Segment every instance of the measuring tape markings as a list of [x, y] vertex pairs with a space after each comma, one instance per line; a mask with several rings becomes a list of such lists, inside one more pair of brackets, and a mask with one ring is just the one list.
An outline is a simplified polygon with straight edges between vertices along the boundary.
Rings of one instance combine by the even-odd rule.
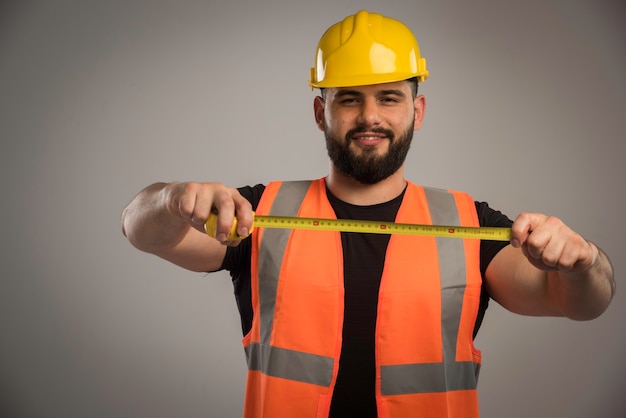
[[[410, 235], [476, 239], [500, 241], [510, 241], [510, 228], [496, 227], [472, 227], [437, 225], [410, 224], [361, 220], [332, 219], [277, 216], [268, 216], [254, 215], [253, 227], [261, 227], [287, 229], [300, 229], [330, 231], [362, 233], [389, 234], [406, 234]], [[217, 223], [217, 214], [211, 213], [205, 225], [207, 234], [215, 238]], [[235, 219], [227, 240], [236, 240], [245, 238], [238, 235], [236, 231], [237, 223]]]

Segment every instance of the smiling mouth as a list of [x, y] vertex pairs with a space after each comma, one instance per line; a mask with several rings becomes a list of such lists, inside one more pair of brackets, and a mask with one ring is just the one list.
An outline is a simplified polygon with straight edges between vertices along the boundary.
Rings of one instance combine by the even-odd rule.
[[383, 133], [369, 132], [359, 132], [351, 136], [351, 142], [354, 142], [356, 146], [365, 147], [375, 147], [383, 142], [388, 139], [388, 136]]
[[360, 141], [373, 141], [385, 139], [388, 137], [384, 134], [380, 133], [369, 132], [365, 132], [363, 133], [359, 133], [352, 135], [353, 140]]
[[391, 140], [394, 138], [393, 131], [385, 129], [381, 127], [367, 128], [363, 126], [359, 126], [348, 132], [347, 137], [352, 141], [367, 145], [368, 144], [372, 145], [383, 141], [388, 139]]

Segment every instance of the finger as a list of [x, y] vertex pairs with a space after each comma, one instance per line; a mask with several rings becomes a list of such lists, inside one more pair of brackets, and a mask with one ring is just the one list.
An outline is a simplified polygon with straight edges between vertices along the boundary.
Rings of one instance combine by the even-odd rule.
[[519, 247], [525, 244], [531, 232], [535, 230], [538, 225], [547, 217], [542, 214], [525, 212], [518, 215], [511, 227], [511, 245], [515, 247]]
[[577, 270], [585, 270], [594, 264], [598, 256], [598, 250], [596, 246], [586, 240], [581, 236], [575, 233], [575, 237], [568, 241], [565, 246], [559, 265], [559, 269], [566, 272]]
[[208, 218], [213, 206], [213, 189], [208, 185], [201, 185], [198, 189], [195, 195], [195, 202], [192, 214], [190, 219], [193, 225], [198, 229], [203, 230], [204, 228], [204, 224]]
[[180, 183], [175, 185], [170, 195], [171, 206], [176, 210], [173, 212], [186, 221], [191, 221], [193, 216], [196, 204], [198, 189], [199, 185], [196, 183]]
[[195, 197], [191, 198], [190, 195], [190, 184], [177, 184], [171, 194], [171, 205], [176, 208], [176, 214], [180, 217], [186, 220], [189, 220], [193, 211], [193, 207], [195, 203]]
[[558, 269], [558, 270], [567, 272], [572, 270], [577, 261], [579, 260], [581, 252], [579, 246], [569, 242], [565, 243], [565, 244], [562, 252], [557, 263], [555, 265]]
[[556, 270], [556, 267], [549, 266], [544, 263], [541, 258], [536, 258], [530, 255], [527, 250], [525, 246], [522, 246], [521, 248], [529, 263], [535, 267], [540, 270], [547, 271], [552, 271]]
[[540, 252], [539, 256], [542, 263], [546, 266], [553, 268], [558, 268], [563, 262], [568, 260], [568, 254], [565, 253], [566, 242], [558, 237], [550, 237], [550, 239], [543, 248]]
[[[547, 248], [551, 245], [555, 245], [553, 238], [552, 231], [548, 228], [543, 227], [544, 224], [540, 222], [535, 224], [536, 218], [528, 222], [528, 230], [523, 238], [520, 237], [522, 247], [526, 249], [527, 256], [539, 261], [542, 259]], [[557, 251], [557, 247], [553, 247], [552, 251]], [[548, 254], [553, 255], [550, 251]]]
[[235, 206], [232, 199], [221, 199], [215, 203], [214, 207], [217, 213], [216, 232], [215, 238], [222, 243], [226, 244], [230, 235], [235, 218], [235, 214], [234, 210]]
[[586, 270], [595, 264], [600, 256], [600, 252], [597, 246], [591, 242], [586, 240], [581, 236], [581, 238], [584, 242], [585, 246], [575, 263], [573, 268], [576, 269]]
[[250, 202], [242, 196], [238, 192], [233, 196], [233, 200], [235, 205], [235, 210], [237, 223], [237, 227], [236, 231], [239, 237], [245, 237], [249, 235], [252, 230], [253, 226], [253, 220], [254, 216]]
[[539, 247], [544, 246], [541, 250], [541, 259], [544, 264], [552, 268], [563, 269], [571, 268], [580, 254], [581, 245], [586, 243], [579, 235], [575, 233], [562, 222], [559, 218], [548, 216], [531, 233], [528, 239], [529, 244]]

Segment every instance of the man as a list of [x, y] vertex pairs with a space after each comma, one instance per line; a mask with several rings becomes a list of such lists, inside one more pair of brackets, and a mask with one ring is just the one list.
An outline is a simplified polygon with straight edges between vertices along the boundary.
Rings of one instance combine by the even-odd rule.
[[[133, 245], [190, 270], [204, 272], [228, 269], [232, 275], [245, 337], [244, 342], [249, 367], [244, 417], [478, 417], [476, 386], [481, 357], [472, 344], [490, 298], [518, 314], [564, 316], [578, 320], [594, 319], [607, 308], [614, 292], [613, 270], [605, 253], [554, 217], [536, 213], [523, 213], [514, 221], [463, 193], [421, 187], [404, 179], [404, 162], [415, 130], [419, 129], [424, 118], [425, 98], [416, 91], [429, 74], [414, 36], [404, 24], [386, 17], [361, 11], [330, 27], [321, 38], [309, 85], [322, 91], [314, 100], [314, 119], [325, 136], [331, 166], [327, 177], [307, 182], [279, 182], [235, 189], [216, 183], [158, 183], [147, 187], [123, 210], [122, 229]], [[258, 214], [392, 221], [404, 223], [511, 227], [511, 243], [443, 238], [255, 228], [252, 234], [253, 210]], [[212, 212], [217, 212], [216, 240], [205, 233], [205, 223]], [[239, 238], [228, 238], [234, 220]]]

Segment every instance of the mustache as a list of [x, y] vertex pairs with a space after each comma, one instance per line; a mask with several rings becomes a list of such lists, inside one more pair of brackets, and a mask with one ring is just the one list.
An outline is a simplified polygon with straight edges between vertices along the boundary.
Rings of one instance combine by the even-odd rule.
[[391, 143], [395, 138], [393, 131], [381, 127], [369, 128], [365, 126], [358, 126], [346, 132], [346, 138], [347, 142], [353, 141], [353, 136], [358, 133], [373, 132], [371, 133], [383, 134], [388, 138]]

